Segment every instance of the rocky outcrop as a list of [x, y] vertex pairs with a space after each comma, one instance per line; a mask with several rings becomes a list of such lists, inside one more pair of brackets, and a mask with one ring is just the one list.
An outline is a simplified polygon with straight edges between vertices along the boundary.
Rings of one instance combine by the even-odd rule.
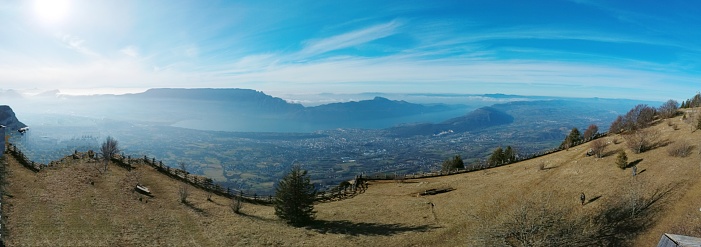
[[28, 126], [18, 120], [14, 112], [9, 106], [5, 105], [0, 105], [0, 124], [5, 126], [9, 129], [7, 130], [15, 131], [20, 129], [21, 128], [27, 127]]

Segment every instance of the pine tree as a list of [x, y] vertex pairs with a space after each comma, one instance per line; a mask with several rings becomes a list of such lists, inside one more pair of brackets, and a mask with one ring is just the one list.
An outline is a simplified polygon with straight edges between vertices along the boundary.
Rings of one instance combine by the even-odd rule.
[[620, 151], [616, 159], [616, 165], [621, 169], [625, 169], [628, 165], [628, 159], [625, 151], [621, 150], [623, 151]]
[[515, 161], [516, 157], [515, 158], [515, 153], [511, 146], [507, 146], [504, 152], [503, 162], [507, 163], [511, 163]]
[[458, 169], [464, 169], [464, 163], [460, 155], [456, 155], [453, 159], [453, 168]]
[[573, 128], [563, 142], [562, 141], [561, 147], [567, 149], [573, 146], [577, 143], [581, 141], [582, 137], [579, 130], [577, 128]]
[[448, 159], [443, 162], [442, 166], [442, 170], [448, 172], [457, 169], [464, 169], [464, 163], [460, 155], [455, 155], [452, 159]]
[[288, 224], [296, 226], [300, 226], [308, 224], [314, 220], [315, 212], [313, 209], [313, 205], [315, 198], [316, 190], [311, 182], [306, 170], [302, 170], [300, 166], [294, 165], [291, 170], [278, 184], [276, 188], [276, 192], [274, 201], [275, 209], [275, 214], [282, 219]]
[[502, 164], [504, 160], [504, 153], [502, 148], [500, 147], [498, 147], [498, 148], [494, 150], [488, 161], [488, 164], [492, 166], [496, 166]]

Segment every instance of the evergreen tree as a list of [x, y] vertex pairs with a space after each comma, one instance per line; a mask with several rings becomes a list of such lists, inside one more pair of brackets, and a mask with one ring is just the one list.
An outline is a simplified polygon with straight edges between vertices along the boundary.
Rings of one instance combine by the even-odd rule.
[[302, 170], [300, 166], [294, 165], [291, 170], [278, 184], [276, 188], [276, 192], [274, 201], [275, 209], [275, 214], [290, 225], [299, 226], [305, 225], [312, 222], [315, 216], [315, 212], [313, 209], [313, 204], [315, 200], [316, 189], [314, 187], [306, 170]]
[[492, 166], [496, 166], [502, 164], [504, 160], [504, 153], [502, 148], [500, 147], [498, 147], [498, 148], [494, 150], [488, 161], [488, 164]]
[[504, 152], [503, 162], [506, 163], [511, 163], [515, 161], [516, 157], [515, 153], [511, 146], [507, 146]]
[[443, 162], [442, 166], [442, 170], [445, 171], [451, 171], [457, 169], [464, 169], [464, 163], [460, 155], [456, 155], [452, 158], [454, 159], [448, 159]]
[[464, 169], [464, 163], [460, 155], [455, 155], [452, 161], [452, 165], [453, 169]]
[[624, 169], [627, 167], [628, 163], [628, 159], [625, 151], [621, 150], [623, 151], [620, 151], [616, 159], [616, 164], [620, 169]]
[[561, 147], [567, 149], [570, 147], [574, 146], [577, 143], [581, 141], [582, 137], [578, 129], [577, 128], [573, 128], [563, 142], [562, 141]]

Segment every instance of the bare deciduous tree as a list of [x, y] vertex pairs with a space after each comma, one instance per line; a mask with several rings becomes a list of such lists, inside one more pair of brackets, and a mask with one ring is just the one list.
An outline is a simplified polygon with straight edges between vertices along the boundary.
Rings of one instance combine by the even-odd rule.
[[118, 141], [109, 135], [103, 143], [102, 143], [100, 151], [104, 161], [104, 171], [107, 171], [108, 167], [109, 161], [114, 158], [116, 154], [120, 152], [118, 145]]
[[655, 145], [659, 136], [659, 132], [654, 130], [646, 129], [641, 129], [629, 134], [623, 135], [623, 137], [626, 141], [626, 145], [635, 153], [641, 153], [653, 148], [653, 145]]
[[[179, 190], [179, 198], [181, 203], [186, 203], [189, 195], [189, 186], [187, 183], [183, 182], [184, 183], [181, 183]], [[187, 164], [183, 162], [179, 162], [179, 168], [184, 171], [187, 171]], [[187, 178], [187, 175], [184, 176]], [[187, 174], [187, 172], [184, 173]]]
[[677, 113], [678, 108], [679, 110], [679, 104], [677, 101], [670, 99], [658, 108], [658, 111], [661, 117], [665, 118], [669, 118], [674, 117]]
[[590, 147], [594, 155], [598, 158], [602, 158], [604, 153], [604, 151], [608, 144], [607, 145], [606, 141], [601, 138], [595, 140], [590, 142]]
[[589, 140], [595, 136], [598, 132], [598, 126], [594, 124], [591, 124], [585, 131], [583, 135], [583, 139], [585, 140]]

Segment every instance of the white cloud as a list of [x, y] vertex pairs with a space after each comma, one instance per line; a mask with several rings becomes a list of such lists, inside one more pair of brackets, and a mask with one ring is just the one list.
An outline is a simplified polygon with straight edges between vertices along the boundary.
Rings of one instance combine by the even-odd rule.
[[65, 35], [60, 36], [60, 39], [64, 44], [67, 47], [82, 54], [90, 56], [99, 56], [99, 54], [90, 49], [85, 46], [85, 40], [84, 40], [79, 37], [67, 34], [63, 34]]
[[130, 57], [135, 58], [139, 57], [139, 52], [137, 47], [133, 46], [127, 46], [120, 50], [121, 53]]
[[325, 53], [331, 51], [350, 47], [369, 42], [378, 39], [393, 35], [402, 24], [397, 21], [392, 21], [387, 23], [381, 24], [358, 30], [338, 35], [323, 39], [317, 40], [306, 41], [305, 46], [300, 52], [301, 55], [311, 56]]

